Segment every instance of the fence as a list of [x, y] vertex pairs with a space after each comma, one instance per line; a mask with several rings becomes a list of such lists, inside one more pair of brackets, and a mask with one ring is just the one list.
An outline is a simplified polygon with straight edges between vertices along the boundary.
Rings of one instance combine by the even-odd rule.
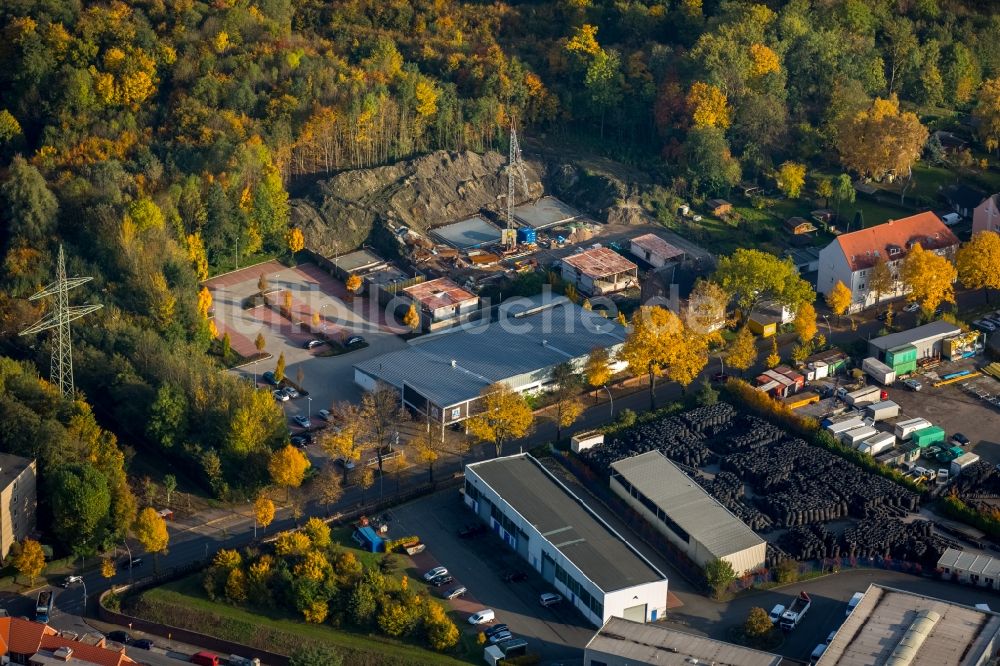
[[862, 558], [846, 557], [828, 558], [804, 562], [795, 561], [796, 567], [790, 576], [786, 574], [784, 581], [779, 580], [779, 568], [762, 569], [740, 577], [729, 586], [728, 592], [737, 593], [766, 585], [781, 584], [791, 584], [799, 580], [813, 578], [821, 575], [837, 573], [845, 569], [879, 569], [919, 575], [935, 575], [940, 572], [934, 567], [928, 567], [919, 563], [882, 557]]

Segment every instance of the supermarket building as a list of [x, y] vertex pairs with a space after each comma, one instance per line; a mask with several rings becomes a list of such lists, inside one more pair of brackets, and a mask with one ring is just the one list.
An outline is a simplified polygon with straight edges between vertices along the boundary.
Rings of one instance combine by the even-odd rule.
[[667, 604], [668, 580], [659, 570], [530, 454], [518, 454], [467, 465], [465, 471], [464, 501], [496, 534], [592, 623], [600, 628], [613, 616], [639, 622], [651, 622], [663, 617]]

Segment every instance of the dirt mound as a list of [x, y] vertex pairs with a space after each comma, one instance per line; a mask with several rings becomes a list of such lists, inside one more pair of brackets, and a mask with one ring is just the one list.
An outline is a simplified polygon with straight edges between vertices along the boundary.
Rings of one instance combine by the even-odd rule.
[[[430, 154], [387, 166], [343, 172], [327, 180], [318, 182], [310, 196], [291, 200], [292, 223], [303, 230], [308, 247], [326, 255], [355, 248], [365, 241], [377, 223], [387, 223], [391, 226], [407, 226], [419, 232], [475, 214], [483, 209], [495, 210], [502, 204], [507, 185], [505, 168], [506, 157], [494, 152], [485, 153], [436, 151]], [[527, 177], [532, 199], [541, 195], [544, 170], [539, 164], [527, 160]]]
[[550, 166], [550, 185], [554, 194], [569, 203], [593, 215], [600, 221], [612, 224], [640, 224], [648, 221], [643, 216], [636, 189], [630, 186], [619, 177], [602, 171], [595, 171], [568, 163]]

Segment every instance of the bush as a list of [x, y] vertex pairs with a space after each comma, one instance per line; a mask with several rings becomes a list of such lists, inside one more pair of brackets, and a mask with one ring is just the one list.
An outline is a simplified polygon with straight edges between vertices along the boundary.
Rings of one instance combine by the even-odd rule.
[[421, 542], [419, 536], [407, 536], [402, 538], [386, 541], [385, 544], [386, 552], [400, 552]]
[[736, 580], [736, 574], [731, 563], [725, 560], [717, 558], [706, 564], [704, 571], [706, 581], [716, 598], [721, 597], [732, 583]]
[[784, 584], [796, 582], [799, 578], [799, 563], [794, 560], [783, 560], [777, 567], [775, 577], [778, 583]]

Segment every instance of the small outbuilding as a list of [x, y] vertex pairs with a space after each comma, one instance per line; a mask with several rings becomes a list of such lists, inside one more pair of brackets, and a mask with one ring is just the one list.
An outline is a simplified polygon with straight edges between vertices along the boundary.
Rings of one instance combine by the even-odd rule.
[[715, 216], [722, 216], [732, 212], [732, 204], [724, 199], [711, 199], [706, 202], [706, 204], [710, 213]]
[[801, 235], [811, 233], [816, 231], [816, 227], [809, 221], [801, 217], [792, 217], [784, 222], [784, 227], [787, 232], [793, 235]]

